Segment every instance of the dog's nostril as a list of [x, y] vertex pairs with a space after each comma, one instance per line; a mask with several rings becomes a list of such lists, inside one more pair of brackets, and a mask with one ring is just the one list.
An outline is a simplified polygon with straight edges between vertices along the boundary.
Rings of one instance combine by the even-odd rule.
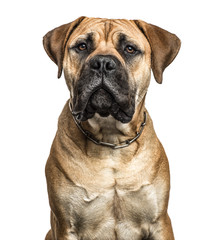
[[108, 71], [113, 70], [117, 67], [116, 66], [115, 62], [111, 60], [112, 61], [109, 61], [104, 64], [105, 66], [104, 65], [106, 71], [107, 69]]
[[101, 67], [101, 62], [99, 61], [93, 60], [95, 61], [92, 61], [90, 65], [92, 69], [97, 70], [99, 70]]

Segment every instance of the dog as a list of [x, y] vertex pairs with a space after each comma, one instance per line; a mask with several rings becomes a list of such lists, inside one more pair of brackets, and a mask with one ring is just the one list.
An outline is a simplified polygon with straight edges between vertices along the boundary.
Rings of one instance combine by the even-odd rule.
[[154, 25], [149, 24], [141, 20], [108, 19], [81, 17], [72, 22], [61, 26], [47, 33], [43, 39], [44, 48], [48, 56], [58, 65], [58, 79], [64, 71], [66, 83], [70, 92], [70, 98], [66, 103], [58, 121], [58, 128], [46, 166], [46, 175], [49, 200], [51, 211], [51, 228], [46, 236], [45, 240], [174, 240], [171, 222], [167, 212], [170, 187], [169, 167], [167, 157], [163, 148], [155, 133], [152, 121], [145, 107], [145, 98], [151, 76], [151, 69], [157, 83], [161, 84], [164, 69], [172, 62], [178, 53], [181, 43], [177, 36]]

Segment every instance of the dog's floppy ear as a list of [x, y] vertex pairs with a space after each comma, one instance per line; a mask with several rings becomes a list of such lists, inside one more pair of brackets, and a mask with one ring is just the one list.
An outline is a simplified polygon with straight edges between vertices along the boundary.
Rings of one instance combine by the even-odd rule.
[[58, 78], [60, 78], [62, 73], [63, 65], [63, 60], [66, 44], [71, 34], [77, 27], [85, 17], [81, 17], [70, 23], [66, 24], [65, 24], [50, 31], [43, 37], [43, 45], [46, 52], [51, 59], [53, 61], [57, 64], [58, 68]]
[[134, 21], [138, 27], [146, 37], [151, 47], [151, 67], [156, 81], [161, 84], [162, 82], [162, 75], [164, 70], [174, 59], [177, 55], [179, 51], [181, 44], [180, 40], [176, 35], [169, 32], [154, 25], [152, 25], [140, 20], [134, 20]]

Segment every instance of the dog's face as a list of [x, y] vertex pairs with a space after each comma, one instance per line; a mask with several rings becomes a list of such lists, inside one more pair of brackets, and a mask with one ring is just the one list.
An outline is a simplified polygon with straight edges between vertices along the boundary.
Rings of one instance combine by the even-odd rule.
[[75, 114], [79, 114], [81, 120], [85, 120], [92, 117], [96, 112], [105, 117], [111, 114], [113, 117], [122, 122], [129, 122], [134, 114], [135, 102], [140, 100], [147, 88], [149, 83], [151, 65], [150, 61], [151, 51], [150, 47], [146, 39], [137, 26], [129, 21], [119, 20], [93, 19], [87, 19], [73, 32], [68, 41], [65, 53], [63, 65], [65, 76], [73, 97], [73, 109]]
[[164, 30], [152, 25], [147, 24], [141, 21], [120, 20], [116, 20], [89, 18], [82, 17], [71, 23], [62, 26], [49, 32], [44, 38], [44, 45], [47, 52], [51, 58], [59, 67], [59, 77], [63, 68], [67, 84], [71, 94], [71, 98], [73, 109], [73, 113], [82, 121], [92, 118], [96, 112], [103, 117], [112, 116], [123, 123], [129, 122], [132, 118], [136, 107], [144, 97], [150, 81], [151, 71], [151, 66], [157, 82], [162, 83], [162, 73], [165, 68], [174, 58], [179, 50], [180, 44], [179, 39], [174, 35], [169, 33]]

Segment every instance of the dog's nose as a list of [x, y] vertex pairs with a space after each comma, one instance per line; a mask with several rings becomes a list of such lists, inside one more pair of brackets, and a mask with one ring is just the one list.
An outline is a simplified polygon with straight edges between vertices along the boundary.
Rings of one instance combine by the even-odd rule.
[[107, 72], [107, 73], [111, 72], [116, 69], [116, 63], [114, 57], [110, 55], [98, 55], [94, 57], [90, 60], [90, 68], [96, 71], [101, 72]]

